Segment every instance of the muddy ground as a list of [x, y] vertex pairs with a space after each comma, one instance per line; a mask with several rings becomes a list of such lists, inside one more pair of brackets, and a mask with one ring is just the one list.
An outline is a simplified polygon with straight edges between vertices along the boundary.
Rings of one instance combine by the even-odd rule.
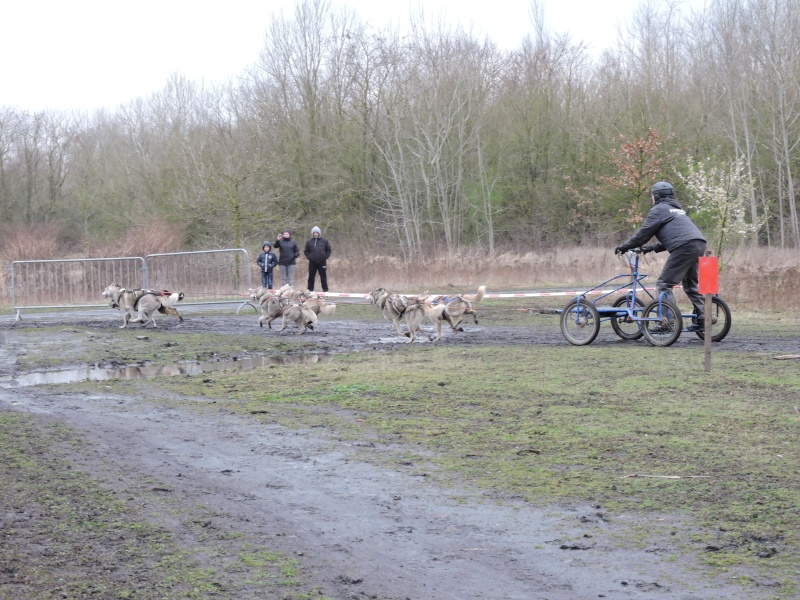
[[[708, 577], [689, 557], [674, 556], [674, 548], [619, 544], [629, 526], [642, 518], [626, 514], [610, 520], [597, 505], [534, 506], [509, 499], [489, 498], [480, 490], [438, 487], [419, 464], [400, 470], [377, 467], [358, 459], [363, 450], [382, 454], [403, 451], [390, 443], [340, 441], [330, 432], [269, 427], [232, 415], [221, 419], [116, 393], [79, 393], [55, 386], [15, 387], [9, 382], [0, 392], [0, 411], [21, 411], [49, 423], [63, 423], [80, 432], [82, 444], [63, 458], [97, 477], [115, 494], [130, 498], [143, 481], [155, 482], [141, 498], [149, 517], [181, 538], [184, 521], [169, 514], [195, 514], [199, 505], [213, 515], [214, 528], [235, 530], [246, 540], [296, 558], [310, 589], [324, 598], [395, 600], [654, 598], [673, 599], [770, 598], [769, 582], [746, 588]], [[386, 321], [345, 319], [337, 316], [325, 319], [310, 337], [320, 353], [358, 351], [391, 352], [400, 341]], [[70, 315], [47, 315], [0, 322], [0, 376], [19, 376], [20, 331], [45, 325], [108, 331], [118, 325], [117, 313], [100, 311]], [[442, 345], [566, 345], [555, 316], [532, 315], [530, 325], [468, 326], [461, 335], [445, 334]], [[186, 308], [184, 324], [159, 316], [159, 328], [187, 333], [237, 333], [243, 335], [281, 335], [254, 327], [254, 315], [208, 314]], [[737, 334], [735, 328], [723, 345], [726, 350], [784, 353], [797, 352], [796, 340], [778, 340]], [[0, 569], [0, 598], [38, 598], [46, 595]], [[281, 598], [240, 582], [226, 581], [218, 593], [198, 593], [196, 597]], [[7, 527], [24, 517], [0, 504], [0, 525]], [[605, 325], [595, 345], [614, 346], [621, 343]], [[161, 512], [151, 494], [168, 495], [172, 513]], [[686, 333], [677, 344], [703, 346], [698, 338]], [[122, 362], [109, 357], [107, 366]], [[60, 335], [51, 329], [47, 339]], [[120, 359], [129, 355], [120, 347]], [[213, 556], [204, 562], [214, 567]]]

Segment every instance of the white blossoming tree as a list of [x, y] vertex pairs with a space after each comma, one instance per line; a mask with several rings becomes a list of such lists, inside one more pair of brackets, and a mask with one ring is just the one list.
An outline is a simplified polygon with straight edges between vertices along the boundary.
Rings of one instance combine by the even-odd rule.
[[709, 247], [719, 258], [721, 268], [728, 264], [744, 240], [757, 233], [761, 223], [748, 222], [747, 215], [751, 197], [754, 192], [753, 185], [745, 168], [744, 160], [740, 158], [722, 168], [695, 161], [687, 157], [687, 175], [679, 175], [685, 184], [690, 200], [686, 207], [692, 211], [692, 218], [703, 231], [709, 242]]

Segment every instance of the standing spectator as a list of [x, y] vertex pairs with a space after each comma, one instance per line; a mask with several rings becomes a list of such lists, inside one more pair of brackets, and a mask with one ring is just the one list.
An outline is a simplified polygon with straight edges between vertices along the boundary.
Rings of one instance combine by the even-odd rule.
[[275, 248], [279, 251], [279, 255], [278, 265], [281, 271], [282, 283], [294, 287], [294, 275], [296, 267], [296, 260], [300, 255], [299, 247], [293, 238], [290, 229], [285, 229], [276, 241]]
[[316, 274], [319, 273], [323, 293], [328, 292], [327, 271], [327, 260], [331, 254], [331, 248], [330, 244], [326, 239], [321, 237], [321, 231], [319, 227], [315, 226], [311, 229], [312, 237], [305, 243], [304, 254], [309, 262], [308, 282], [307, 289], [313, 292]]
[[264, 241], [261, 251], [256, 261], [261, 270], [261, 274], [262, 286], [268, 289], [273, 289], [273, 269], [278, 263], [278, 259], [276, 255], [272, 250], [272, 244], [268, 241]]

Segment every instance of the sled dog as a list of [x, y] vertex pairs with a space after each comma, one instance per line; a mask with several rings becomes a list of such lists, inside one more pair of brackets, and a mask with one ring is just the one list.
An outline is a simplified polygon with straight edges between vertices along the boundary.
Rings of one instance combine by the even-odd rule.
[[445, 295], [427, 298], [434, 307], [441, 304], [445, 305], [444, 312], [450, 319], [447, 319], [454, 331], [463, 331], [459, 324], [463, 321], [465, 315], [472, 315], [475, 324], [478, 324], [477, 313], [471, 304], [479, 302], [484, 298], [485, 294], [486, 286], [482, 285], [478, 289], [476, 294]]
[[315, 313], [317, 316], [322, 315], [330, 316], [335, 313], [336, 305], [333, 303], [328, 302], [321, 296], [313, 292], [304, 291], [300, 297], [300, 301], [305, 308]]
[[[180, 292], [170, 292], [166, 290], [161, 291], [142, 289], [127, 290], [117, 283], [112, 283], [103, 291], [102, 296], [108, 300], [112, 308], [123, 310], [123, 325], [119, 328], [126, 328], [129, 323], [141, 323], [145, 328], [149, 325], [156, 328], [155, 313], [158, 312], [175, 316], [182, 323], [184, 318], [174, 306], [178, 302], [184, 298], [184, 294]], [[134, 313], [139, 313], [133, 318]]]
[[282, 315], [282, 314], [289, 306], [289, 300], [276, 295], [266, 294], [260, 300], [261, 315], [258, 321], [260, 327], [264, 327], [264, 322], [271, 330], [271, 323]]
[[307, 308], [299, 303], [295, 303], [289, 305], [282, 313], [283, 320], [281, 326], [277, 331], [283, 331], [290, 322], [294, 322], [300, 331], [299, 334], [303, 334], [307, 330], [314, 330], [314, 326], [317, 322], [317, 314]]
[[463, 328], [460, 325], [465, 315], [472, 315], [475, 324], [478, 323], [476, 310], [472, 308], [472, 303], [481, 301], [485, 294], [485, 286], [480, 286], [475, 294], [467, 294], [440, 296], [421, 296], [409, 305], [406, 311], [405, 316], [411, 341], [415, 340], [421, 324], [426, 319], [436, 327], [436, 338], [428, 337], [433, 341], [439, 341], [442, 336], [441, 329], [443, 320], [447, 322], [455, 332], [462, 332]]
[[381, 311], [384, 317], [392, 323], [399, 334], [406, 337], [409, 336], [408, 332], [404, 332], [401, 328], [400, 323], [409, 305], [410, 301], [408, 297], [392, 293], [381, 287], [369, 292], [370, 303], [378, 307]]

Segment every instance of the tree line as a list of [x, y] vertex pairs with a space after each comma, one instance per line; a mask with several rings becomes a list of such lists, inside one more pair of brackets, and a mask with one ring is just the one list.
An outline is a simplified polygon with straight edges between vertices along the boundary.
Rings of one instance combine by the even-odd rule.
[[182, 223], [186, 247], [257, 247], [283, 228], [320, 226], [338, 247], [391, 253], [407, 258], [419, 253], [454, 252], [463, 247], [524, 250], [560, 245], [605, 243], [629, 234], [649, 206], [648, 189], [655, 180], [669, 179], [717, 245], [735, 246], [743, 241], [781, 248], [800, 248], [796, 182], [800, 161], [800, 5], [799, 0], [713, 0], [700, 12], [683, 11], [680, 2], [644, 0], [610, 49], [595, 58], [584, 43], [548, 28], [537, 0], [531, 0], [531, 33], [515, 50], [501, 51], [495, 43], [442, 23], [413, 17], [407, 30], [377, 29], [346, 10], [333, 10], [328, 0], [299, 0], [291, 14], [275, 16], [265, 27], [264, 47], [250, 68], [235, 80], [206, 87], [175, 73], [158, 93], [94, 114], [0, 108], [0, 221], [8, 227], [58, 222], [66, 243], [79, 249], [149, 221]]

